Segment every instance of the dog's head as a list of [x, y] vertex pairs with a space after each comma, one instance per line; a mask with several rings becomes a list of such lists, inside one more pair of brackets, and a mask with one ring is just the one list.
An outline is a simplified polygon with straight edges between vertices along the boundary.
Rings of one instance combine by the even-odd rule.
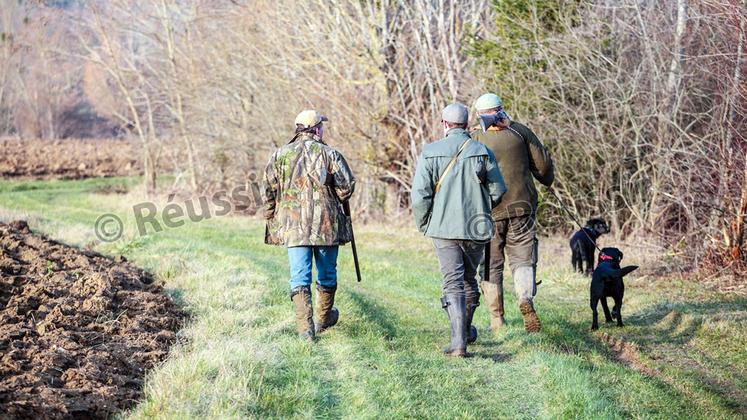
[[604, 220], [600, 218], [591, 218], [586, 223], [586, 227], [594, 231], [599, 235], [605, 234], [610, 232], [610, 228]]
[[611, 247], [606, 247], [601, 250], [598, 257], [598, 262], [600, 263], [607, 262], [612, 264], [618, 266], [622, 260], [624, 255], [622, 251], [617, 248]]
[[614, 272], [614, 277], [622, 277], [637, 269], [639, 266], [627, 266], [621, 269], [620, 268], [620, 264], [625, 254], [617, 248], [611, 247], [604, 247], [599, 254], [598, 261], [600, 265], [603, 263], [608, 263], [607, 269]]

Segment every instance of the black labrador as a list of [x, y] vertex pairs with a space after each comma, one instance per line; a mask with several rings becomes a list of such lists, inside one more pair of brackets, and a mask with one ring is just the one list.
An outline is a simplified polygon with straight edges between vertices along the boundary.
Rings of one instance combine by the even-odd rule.
[[[602, 248], [599, 256], [598, 267], [593, 272], [590, 290], [590, 305], [593, 313], [592, 330], [598, 329], [598, 317], [597, 306], [600, 300], [604, 313], [606, 322], [613, 322], [613, 318], [617, 318], [617, 326], [622, 327], [623, 323], [621, 313], [621, 308], [624, 295], [624, 288], [623, 277], [637, 269], [639, 267], [633, 265], [620, 268], [620, 263], [623, 258], [623, 254], [618, 248]], [[607, 297], [612, 297], [614, 301], [614, 306], [611, 313], [610, 313], [607, 303]]]
[[[572, 265], [574, 270], [582, 273], [591, 274], [594, 269], [594, 260], [596, 244], [596, 240], [603, 234], [611, 232], [608, 226], [603, 219], [594, 218], [587, 221], [586, 226], [574, 233], [570, 240], [570, 246], [572, 253]], [[583, 262], [586, 262], [586, 271], [583, 270]]]

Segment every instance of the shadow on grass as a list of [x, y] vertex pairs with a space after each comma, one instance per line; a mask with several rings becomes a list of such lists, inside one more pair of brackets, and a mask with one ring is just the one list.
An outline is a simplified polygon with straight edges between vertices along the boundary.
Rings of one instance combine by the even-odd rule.
[[473, 358], [490, 360], [495, 363], [501, 363], [508, 362], [513, 359], [514, 355], [510, 353], [505, 353], [490, 351], [483, 349], [476, 351], [471, 350], [471, 347], [468, 347], [468, 358]]
[[[306, 358], [300, 354], [292, 357], [283, 357], [279, 365], [269, 367], [265, 370], [259, 403], [258, 411], [249, 410], [251, 414], [266, 416], [269, 412], [282, 418], [305, 416], [308, 412], [313, 411], [315, 416], [327, 418], [339, 418], [342, 414], [340, 410], [341, 399], [338, 393], [339, 384], [334, 375], [335, 367], [330, 354], [326, 352], [318, 345], [313, 345], [313, 360], [320, 362], [309, 368]], [[285, 350], [291, 350], [298, 348], [299, 353], [306, 354], [302, 346], [311, 345], [300, 340]], [[304, 392], [299, 392], [300, 387]]]
[[[747, 299], [736, 299], [728, 302], [695, 302], [661, 303], [626, 316], [623, 305], [623, 318], [628, 328], [621, 330], [612, 323], [600, 323], [600, 331], [619, 337], [627, 342], [633, 342], [640, 346], [640, 352], [645, 356], [652, 350], [677, 349], [676, 357], [666, 363], [666, 367], [675, 369], [683, 376], [702, 386], [702, 392], [708, 393], [723, 408], [747, 415], [747, 398], [737, 385], [717, 378], [708, 366], [726, 371], [741, 383], [745, 383], [745, 378], [727, 366], [700, 352], [697, 356], [706, 362], [698, 363], [685, 347], [692, 341], [701, 325], [703, 316], [712, 316], [736, 310], [740, 307], [747, 307]], [[652, 379], [656, 387], [678, 396], [680, 400], [688, 401], [693, 398], [680, 391], [684, 383], [674, 387], [679, 380], [656, 370], [654, 375], [633, 366], [637, 361], [622, 361], [609, 346], [590, 333], [589, 327], [591, 316], [590, 310], [588, 320], [576, 322], [569, 321], [561, 312], [548, 317], [547, 327], [543, 333], [558, 351], [581, 355], [591, 352], [595, 352], [602, 355], [611, 362], [625, 365]], [[694, 316], [686, 324], [682, 314]], [[666, 327], [655, 328], [666, 319]], [[585, 362], [586, 367], [592, 369], [591, 362]], [[663, 363], [655, 363], [661, 368]]]
[[165, 294], [171, 298], [173, 302], [183, 310], [189, 314], [190, 314], [190, 308], [185, 298], [185, 292], [182, 288], [165, 287], [163, 290]]
[[397, 336], [397, 329], [393, 321], [396, 319], [396, 315], [382, 306], [377, 304], [370, 298], [365, 296], [361, 293], [353, 290], [348, 290], [346, 293], [359, 309], [358, 313], [365, 324], [374, 325], [376, 329], [385, 340], [390, 341]]
[[[690, 344], [697, 336], [705, 318], [727, 319], [731, 322], [737, 323], [747, 321], [747, 298], [736, 298], [726, 301], [693, 302], [689, 301], [672, 303], [665, 302], [653, 305], [628, 317], [629, 324], [641, 328], [626, 334], [628, 339], [641, 344], [646, 348], [659, 348], [664, 355], [666, 365], [676, 368], [696, 383], [700, 383], [704, 389], [718, 398], [723, 406], [729, 409], [738, 411], [743, 415], [747, 415], [747, 396], [744, 390], [747, 378], [730, 363], [717, 360]], [[719, 376], [731, 376], [734, 381], [719, 378]], [[714, 342], [709, 344], [715, 347], [720, 345]], [[729, 314], [738, 311], [738, 315]], [[735, 324], [732, 328], [738, 328]]]

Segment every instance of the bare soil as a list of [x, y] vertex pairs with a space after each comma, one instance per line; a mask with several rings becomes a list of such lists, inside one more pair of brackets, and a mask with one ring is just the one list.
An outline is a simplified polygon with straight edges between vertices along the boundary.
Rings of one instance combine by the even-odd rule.
[[628, 342], [622, 338], [615, 337], [605, 332], [600, 332], [596, 334], [598, 338], [608, 346], [617, 361], [639, 372], [653, 377], [661, 375], [659, 371], [649, 367], [644, 364], [641, 358], [641, 353], [639, 348], [636, 344]]
[[142, 166], [139, 161], [140, 153], [133, 143], [124, 140], [98, 139], [77, 140], [71, 139], [50, 141], [44, 140], [25, 140], [1, 139], [0, 146], [0, 177], [7, 178], [34, 179], [48, 179], [57, 178], [78, 179], [94, 177], [133, 176], [142, 174]]
[[90, 251], [77, 249], [31, 233], [25, 222], [18, 221], [8, 224], [0, 223], [0, 418], [104, 418], [133, 406], [141, 399], [145, 372], [165, 359], [170, 346], [178, 340], [176, 334], [185, 316], [154, 281], [151, 275], [121, 258], [115, 260]]

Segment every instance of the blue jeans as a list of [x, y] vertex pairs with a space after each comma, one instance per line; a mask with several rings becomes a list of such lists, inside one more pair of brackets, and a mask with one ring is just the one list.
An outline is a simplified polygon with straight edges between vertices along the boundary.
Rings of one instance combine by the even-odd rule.
[[337, 284], [337, 267], [338, 246], [300, 246], [298, 247], [289, 247], [288, 252], [290, 268], [290, 290], [300, 286], [310, 286], [312, 279], [312, 259], [316, 261], [317, 275], [317, 283], [325, 287], [335, 287]]

